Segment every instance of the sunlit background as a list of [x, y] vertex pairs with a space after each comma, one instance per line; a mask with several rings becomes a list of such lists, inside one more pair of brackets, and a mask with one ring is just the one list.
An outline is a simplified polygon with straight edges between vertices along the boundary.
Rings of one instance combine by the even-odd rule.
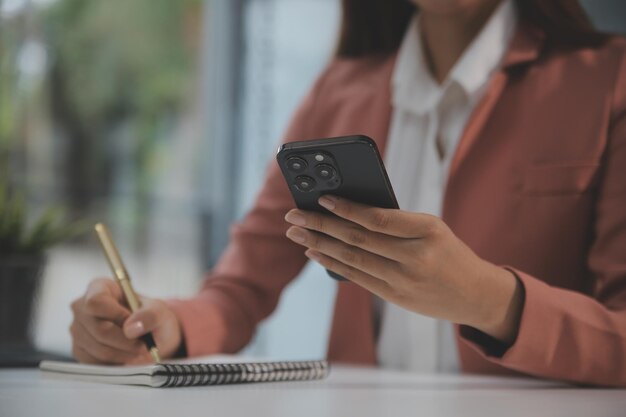
[[[155, 297], [182, 297], [193, 294], [227, 243], [229, 224], [241, 217], [251, 205], [293, 110], [332, 53], [339, 20], [339, 0], [0, 0], [0, 168], [13, 187], [26, 193], [30, 214], [35, 215], [49, 205], [63, 205], [70, 218], [109, 223], [139, 292]], [[262, 325], [247, 354], [291, 359], [323, 356], [336, 286], [319, 267], [311, 266], [288, 289], [276, 313]], [[92, 235], [88, 235], [54, 247], [49, 254], [34, 327], [35, 341], [40, 348], [66, 354], [70, 353], [70, 301], [82, 294], [91, 278], [108, 275], [108, 268]], [[626, 26], [626, 7], [621, 0], [590, 0], [585, 2], [596, 22], [609, 30], [623, 31]]]

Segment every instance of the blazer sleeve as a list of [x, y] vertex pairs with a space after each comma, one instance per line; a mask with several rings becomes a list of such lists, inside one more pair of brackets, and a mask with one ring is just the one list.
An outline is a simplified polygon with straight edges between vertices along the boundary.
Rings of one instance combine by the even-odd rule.
[[588, 253], [588, 264], [594, 279], [595, 286], [592, 296], [550, 286], [538, 278], [510, 267], [525, 289], [525, 299], [517, 339], [511, 347], [503, 348], [492, 339], [472, 328], [461, 325], [461, 340], [469, 344], [485, 358], [508, 368], [540, 377], [564, 380], [576, 383], [626, 387], [626, 60], [623, 55], [614, 91], [602, 177], [595, 206], [594, 240]]
[[[217, 353], [233, 353], [244, 347], [250, 340], [258, 323], [275, 309], [282, 289], [300, 272], [307, 260], [303, 248], [286, 238], [285, 233], [288, 227], [284, 219], [285, 213], [296, 206], [275, 160], [270, 162], [263, 185], [252, 208], [241, 222], [231, 228], [230, 241], [214, 269], [210, 272], [198, 294], [192, 298], [168, 300], [168, 304], [173, 308], [182, 327], [186, 352], [189, 357]], [[297, 110], [284, 137], [294, 140], [310, 138], [313, 114], [316, 102], [328, 68], [318, 79]]]

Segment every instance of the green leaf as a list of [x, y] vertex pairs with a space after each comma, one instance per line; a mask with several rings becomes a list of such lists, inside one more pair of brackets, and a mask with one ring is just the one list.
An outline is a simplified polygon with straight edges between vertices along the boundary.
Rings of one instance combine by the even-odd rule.
[[57, 206], [48, 208], [28, 228], [27, 221], [27, 214], [26, 203], [23, 193], [17, 193], [10, 197], [6, 183], [0, 182], [0, 256], [10, 256], [17, 253], [24, 254], [39, 254], [51, 246], [64, 240], [78, 236], [88, 230], [88, 222], [76, 222], [68, 224], [65, 220], [65, 213], [63, 209]]
[[46, 242], [50, 240], [50, 236], [54, 231], [55, 223], [58, 224], [61, 220], [63, 216], [63, 213], [61, 209], [57, 207], [51, 207], [46, 210], [35, 224], [32, 229], [29, 235], [24, 238], [23, 242], [23, 246], [26, 251], [37, 251], [42, 249]]

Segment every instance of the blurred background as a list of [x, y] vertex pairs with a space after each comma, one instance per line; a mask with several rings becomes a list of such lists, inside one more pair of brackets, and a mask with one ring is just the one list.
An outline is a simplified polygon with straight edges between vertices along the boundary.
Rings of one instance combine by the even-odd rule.
[[[0, 0], [0, 176], [25, 194], [29, 216], [35, 216], [51, 205], [63, 206], [69, 219], [107, 222], [111, 228], [139, 292], [155, 297], [184, 297], [194, 293], [228, 241], [228, 226], [242, 217], [251, 204], [294, 109], [332, 54], [339, 21], [339, 0]], [[263, 323], [245, 354], [290, 359], [324, 356], [336, 284], [318, 267], [310, 265], [288, 288], [275, 314]], [[39, 348], [69, 355], [71, 345], [68, 329], [71, 320], [70, 301], [82, 294], [91, 278], [109, 275], [108, 267], [92, 234], [57, 245], [49, 251], [33, 325], [35, 342]], [[626, 4], [621, 0], [589, 0], [583, 2], [599, 28], [626, 33]]]

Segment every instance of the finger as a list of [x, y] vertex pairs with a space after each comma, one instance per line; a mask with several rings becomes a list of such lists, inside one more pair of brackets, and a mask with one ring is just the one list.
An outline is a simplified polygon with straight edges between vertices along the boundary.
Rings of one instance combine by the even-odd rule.
[[348, 280], [385, 299], [387, 299], [390, 293], [390, 285], [384, 281], [363, 272], [357, 269], [344, 264], [336, 259], [310, 249], [305, 252], [307, 257], [317, 262], [325, 268], [342, 276]]
[[88, 364], [99, 364], [100, 362], [94, 357], [81, 347], [74, 343], [72, 349], [72, 355], [78, 362]]
[[88, 353], [100, 363], [115, 364], [123, 364], [133, 360], [133, 358], [141, 354], [145, 348], [141, 347], [138, 353], [131, 353], [121, 350], [116, 349], [98, 342], [87, 330], [80, 322], [74, 321], [70, 329], [74, 343]]
[[335, 196], [325, 195], [318, 200], [319, 204], [338, 216], [358, 224], [369, 230], [398, 237], [409, 238], [422, 238], [428, 236], [437, 230], [440, 226], [441, 220], [434, 216], [421, 213], [415, 213], [404, 211], [397, 209], [387, 209], [364, 205], [341, 198]]
[[98, 279], [91, 282], [88, 287], [85, 295], [82, 299], [84, 312], [97, 318], [110, 320], [121, 326], [124, 321], [130, 314], [130, 310], [122, 304], [123, 296], [118, 284], [110, 279]]
[[335, 216], [331, 216], [313, 212], [308, 212], [296, 209], [293, 209], [286, 214], [285, 219], [292, 224], [323, 233], [351, 245], [396, 261], [401, 261], [406, 258], [407, 239], [401, 239], [381, 233], [371, 231], [353, 222]]
[[161, 312], [159, 308], [160, 304], [158, 304], [148, 307], [144, 307], [137, 311], [127, 318], [123, 325], [123, 331], [126, 337], [135, 339], [147, 333], [154, 331], [160, 326]]
[[287, 232], [287, 236], [291, 239], [309, 248], [333, 258], [348, 266], [352, 267], [375, 277], [386, 281], [392, 277], [394, 273], [398, 268], [398, 263], [395, 261], [347, 244], [341, 241], [318, 232], [314, 232], [295, 226], [291, 226]]
[[86, 291], [86, 296], [98, 293], [103, 293], [107, 294], [111, 296], [116, 300], [120, 302], [124, 302], [124, 295], [122, 290], [119, 284], [112, 278], [106, 278], [103, 277], [94, 279], [90, 282]]
[[79, 321], [74, 321], [70, 329], [74, 343], [81, 348], [98, 361], [98, 363], [117, 364], [123, 364], [132, 360], [136, 355], [104, 345], [98, 342]]
[[112, 348], [128, 352], [132, 354], [137, 354], [141, 349], [141, 344], [139, 341], [126, 337], [121, 327], [112, 321], [95, 318], [92, 316], [82, 315], [75, 317], [91, 335], [95, 339], [100, 343], [108, 346]]

